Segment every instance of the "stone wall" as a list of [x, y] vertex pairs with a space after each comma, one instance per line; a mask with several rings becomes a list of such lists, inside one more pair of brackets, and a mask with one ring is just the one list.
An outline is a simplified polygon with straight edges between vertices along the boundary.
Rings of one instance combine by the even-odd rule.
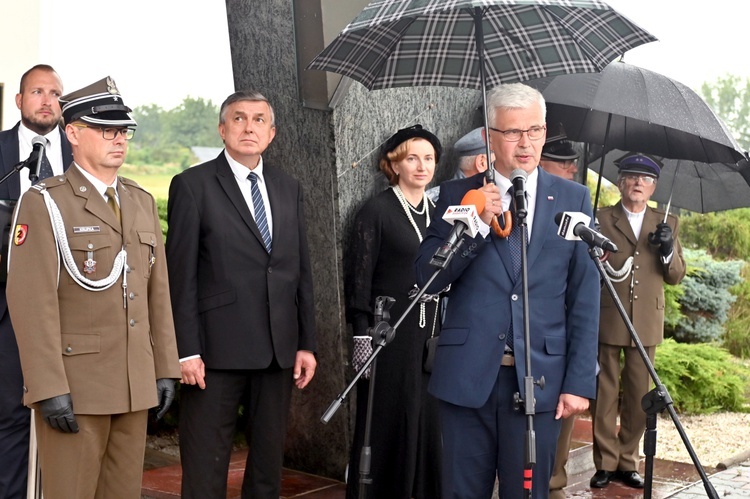
[[[332, 112], [303, 108], [298, 95], [292, 2], [288, 0], [226, 0], [235, 87], [239, 89], [255, 88], [269, 98], [276, 113], [277, 135], [263, 158], [297, 177], [304, 185], [307, 228], [313, 266], [318, 340], [318, 368], [315, 379], [307, 389], [295, 393], [291, 415], [285, 466], [342, 480], [347, 461], [352, 429], [353, 391], [326, 426], [319, 419], [345, 387], [354, 374], [348, 364], [349, 330], [344, 318], [343, 281], [343, 255], [347, 248], [349, 227], [356, 211], [367, 198], [386, 186], [384, 179], [376, 170], [377, 148], [398, 129], [418, 122], [436, 134], [447, 147], [479, 122], [476, 110], [481, 101], [478, 91], [450, 88], [427, 87], [369, 92], [354, 82], [343, 100]], [[450, 148], [446, 147], [446, 153], [438, 166], [436, 181], [451, 178], [455, 169]]]

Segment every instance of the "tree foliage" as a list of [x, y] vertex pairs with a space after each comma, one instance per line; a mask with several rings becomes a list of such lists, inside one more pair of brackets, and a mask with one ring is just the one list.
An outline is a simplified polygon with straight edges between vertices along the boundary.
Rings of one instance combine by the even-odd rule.
[[743, 79], [735, 75], [728, 74], [723, 77], [718, 78], [714, 83], [704, 82], [701, 88], [701, 93], [706, 101], [718, 115], [725, 121], [727, 125], [734, 133], [738, 141], [744, 150], [750, 150], [750, 78]]
[[196, 159], [189, 148], [194, 146], [221, 147], [222, 143], [217, 130], [219, 109], [212, 101], [199, 98], [186, 97], [181, 104], [170, 110], [166, 110], [155, 104], [135, 108], [133, 114], [138, 124], [138, 128], [129, 148], [128, 161], [137, 164], [163, 165], [174, 164], [184, 169], [195, 163]]

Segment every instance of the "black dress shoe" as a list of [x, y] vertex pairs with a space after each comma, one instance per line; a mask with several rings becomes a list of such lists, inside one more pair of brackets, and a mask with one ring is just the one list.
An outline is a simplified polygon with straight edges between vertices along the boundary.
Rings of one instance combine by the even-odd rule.
[[634, 488], [644, 488], [644, 480], [637, 471], [617, 471], [617, 478], [627, 485]]
[[590, 481], [590, 486], [594, 488], [601, 488], [605, 487], [615, 478], [616, 472], [612, 471], [601, 470], [597, 470], [595, 474]]

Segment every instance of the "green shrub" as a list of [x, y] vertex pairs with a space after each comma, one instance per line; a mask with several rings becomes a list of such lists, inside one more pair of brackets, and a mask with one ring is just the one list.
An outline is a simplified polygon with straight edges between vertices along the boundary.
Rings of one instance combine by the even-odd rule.
[[741, 259], [750, 262], [750, 209], [744, 208], [709, 214], [699, 214], [693, 213], [680, 218], [680, 239], [684, 247], [705, 249], [711, 255], [719, 259]]
[[713, 344], [690, 344], [678, 343], [670, 338], [657, 347], [654, 366], [660, 379], [669, 392], [673, 401], [675, 410], [682, 413], [702, 414], [720, 411], [748, 412], [747, 396], [750, 385], [750, 369], [735, 359], [725, 350]]
[[689, 264], [688, 273], [681, 283], [684, 293], [679, 299], [685, 317], [674, 327], [673, 335], [676, 340], [691, 343], [699, 343], [717, 341], [723, 335], [723, 324], [727, 320], [729, 308], [736, 298], [728, 290], [741, 281], [740, 272], [744, 262], [738, 261], [715, 261], [706, 251], [685, 249], [684, 254], [686, 260]]
[[742, 282], [731, 289], [736, 299], [729, 312], [722, 341], [723, 346], [731, 353], [736, 356], [742, 358], [750, 358], [750, 279], [750, 266], [746, 264], [742, 270]]
[[168, 225], [167, 222], [167, 211], [168, 199], [158, 198], [156, 200], [158, 214], [159, 216], [162, 233], [165, 241], [166, 241]]

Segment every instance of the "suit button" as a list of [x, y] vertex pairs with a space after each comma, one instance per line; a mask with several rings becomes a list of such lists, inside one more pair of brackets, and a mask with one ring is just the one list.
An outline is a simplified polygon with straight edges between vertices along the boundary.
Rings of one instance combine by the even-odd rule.
[[638, 279], [637, 281], [636, 279], [634, 282], [635, 285], [638, 285], [639, 283]]
[[633, 300], [635, 300], [639, 299], [638, 298], [637, 294], [636, 296], [635, 294], [633, 298], [635, 299]]
[[639, 251], [635, 251], [635, 255], [637, 256], [641, 253]]
[[501, 340], [505, 340], [506, 336], [506, 334], [504, 333], [502, 333], [497, 337]]
[[71, 353], [73, 351], [72, 347], [68, 346], [68, 348], [67, 346], [65, 350], [66, 352], [67, 353]]
[[132, 300], [134, 300], [135, 296], [136, 295], [132, 292], [129, 293], [129, 298]]
[[131, 327], [135, 326], [135, 320], [133, 319], [132, 318], [129, 322], [129, 324]]
[[519, 298], [517, 294], [512, 294], [511, 296], [511, 300], [513, 301], [517, 301]]
[[127, 273], [131, 273], [131, 267], [128, 265], [126, 265], [126, 271]]
[[641, 267], [638, 265], [636, 265], [635, 268], [637, 270]]
[[272, 273], [272, 269], [270, 266], [267, 270], [267, 273], [270, 274]]
[[87, 249], [92, 249], [94, 248], [93, 244], [89, 243], [87, 246]]

